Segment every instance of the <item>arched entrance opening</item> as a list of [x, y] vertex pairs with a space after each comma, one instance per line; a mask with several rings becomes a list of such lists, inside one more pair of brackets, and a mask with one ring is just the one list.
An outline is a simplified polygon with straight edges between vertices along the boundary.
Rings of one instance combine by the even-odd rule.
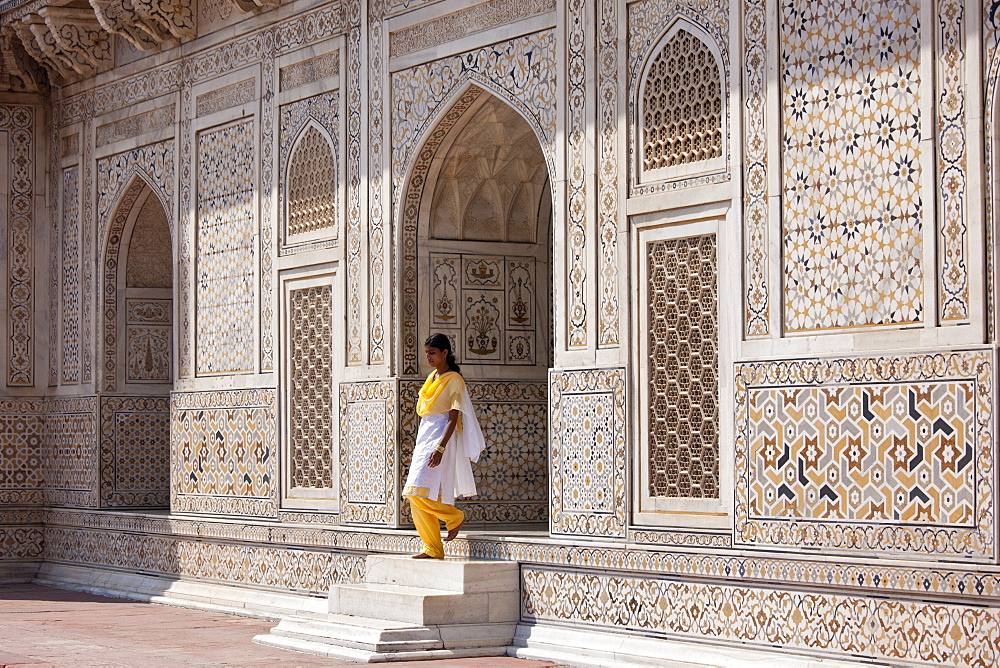
[[547, 525], [549, 504], [547, 373], [552, 364], [553, 332], [551, 267], [552, 209], [551, 181], [545, 155], [534, 130], [521, 114], [498, 96], [472, 84], [430, 132], [410, 176], [403, 213], [403, 317], [402, 450], [403, 476], [408, 468], [416, 430], [415, 404], [421, 381], [430, 370], [421, 366], [420, 345], [429, 333], [444, 333], [451, 339], [483, 428], [488, 447], [475, 468], [479, 497], [460, 503], [471, 526]]
[[159, 198], [141, 178], [136, 177], [123, 193], [108, 227], [103, 257], [102, 304], [102, 366], [101, 507], [169, 507], [169, 420], [169, 397], [173, 381], [173, 266], [172, 239], [166, 211]]

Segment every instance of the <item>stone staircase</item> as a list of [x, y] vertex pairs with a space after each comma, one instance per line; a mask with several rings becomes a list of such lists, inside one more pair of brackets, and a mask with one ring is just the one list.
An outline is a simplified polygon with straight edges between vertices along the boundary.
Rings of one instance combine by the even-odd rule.
[[520, 615], [519, 568], [516, 562], [459, 559], [433, 560], [414, 560], [408, 557], [373, 555], [366, 558], [366, 575], [364, 584], [338, 584], [330, 589], [328, 614], [308, 617], [286, 617], [266, 635], [256, 636], [253, 642], [274, 647], [367, 663], [464, 657], [505, 655], [510, 647]]

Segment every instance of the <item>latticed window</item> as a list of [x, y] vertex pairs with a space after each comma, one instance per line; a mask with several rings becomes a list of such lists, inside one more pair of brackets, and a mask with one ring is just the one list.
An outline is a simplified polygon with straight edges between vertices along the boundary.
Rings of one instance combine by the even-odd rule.
[[642, 164], [644, 171], [673, 167], [721, 157], [723, 148], [722, 127], [722, 89], [719, 68], [715, 57], [705, 43], [687, 31], [680, 29], [666, 42], [649, 67], [643, 87], [642, 148]]
[[333, 485], [333, 448], [332, 325], [333, 321], [332, 288], [330, 284], [291, 291], [289, 300], [290, 312], [290, 396], [291, 486], [298, 488], [331, 489]]
[[299, 142], [291, 158], [288, 176], [288, 192], [287, 238], [323, 231], [336, 232], [336, 181], [334, 155], [327, 139], [315, 127], [309, 126]]
[[719, 499], [718, 364], [717, 256], [715, 235], [694, 236], [648, 243], [648, 357], [649, 409], [648, 436], [649, 496], [679, 499]]

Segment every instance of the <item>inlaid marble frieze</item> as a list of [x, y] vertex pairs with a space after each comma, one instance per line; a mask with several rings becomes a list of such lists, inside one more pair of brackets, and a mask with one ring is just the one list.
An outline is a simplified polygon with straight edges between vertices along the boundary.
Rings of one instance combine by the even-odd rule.
[[988, 351], [918, 356], [751, 363], [736, 366], [737, 478], [736, 537], [739, 543], [762, 546], [806, 547], [832, 551], [869, 551], [946, 559], [991, 560], [996, 548], [993, 530], [995, 523], [993, 433], [993, 362]]
[[974, 607], [948, 602], [913, 600], [886, 600], [820, 590], [803, 591], [785, 590], [770, 585], [752, 587], [730, 584], [714, 584], [656, 577], [639, 577], [596, 571], [570, 571], [539, 567], [523, 567], [521, 589], [522, 619], [531, 623], [573, 624], [584, 630], [603, 631], [612, 627], [652, 637], [738, 643], [742, 647], [770, 649], [776, 646], [803, 651], [812, 656], [857, 661], [860, 657], [892, 663], [942, 665], [993, 666], [1000, 658], [1000, 614], [995, 607]]

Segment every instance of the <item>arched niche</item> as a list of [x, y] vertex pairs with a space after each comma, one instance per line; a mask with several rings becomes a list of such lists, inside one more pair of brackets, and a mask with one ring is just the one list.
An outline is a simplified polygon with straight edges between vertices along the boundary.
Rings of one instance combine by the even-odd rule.
[[403, 324], [404, 335], [401, 432], [402, 460], [401, 476], [405, 476], [417, 424], [412, 403], [428, 369], [420, 365], [423, 339], [430, 333], [445, 333], [453, 343], [487, 440], [487, 449], [475, 469], [480, 496], [462, 504], [468, 521], [491, 524], [546, 522], [548, 517], [547, 375], [552, 355], [552, 296], [551, 273], [552, 203], [551, 179], [537, 132], [501, 91], [491, 91], [477, 83], [457, 92], [453, 103], [428, 131], [402, 192]]
[[173, 244], [168, 215], [158, 195], [137, 175], [119, 198], [104, 238], [101, 325], [102, 364], [101, 507], [164, 507], [169, 505], [170, 412], [169, 397], [174, 376]]

